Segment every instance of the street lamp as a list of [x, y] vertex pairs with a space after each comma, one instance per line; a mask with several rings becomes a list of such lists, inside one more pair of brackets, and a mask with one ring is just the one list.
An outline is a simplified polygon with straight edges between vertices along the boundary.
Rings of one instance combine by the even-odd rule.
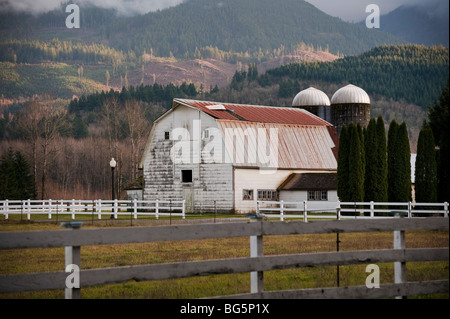
[[[111, 178], [112, 184], [111, 182], [112, 190], [112, 198], [113, 202], [115, 200], [114, 179], [114, 170], [116, 166], [117, 162], [116, 162], [113, 157], [109, 163], [111, 168], [111, 172], [112, 180]], [[112, 219], [114, 218], [114, 214], [111, 214], [110, 219]]]
[[115, 158], [112, 158], [109, 164], [110, 164], [111, 169], [112, 183], [112, 200], [115, 200], [115, 196], [114, 183], [114, 171], [117, 164], [117, 162], [113, 159]]

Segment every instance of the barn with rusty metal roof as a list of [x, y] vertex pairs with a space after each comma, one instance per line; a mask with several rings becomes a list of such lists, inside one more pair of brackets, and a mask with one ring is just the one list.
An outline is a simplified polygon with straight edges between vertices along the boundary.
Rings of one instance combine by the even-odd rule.
[[310, 174], [337, 173], [338, 136], [333, 125], [308, 111], [300, 108], [251, 105], [180, 99], [174, 99], [172, 108], [154, 122], [140, 164], [143, 171], [144, 181], [143, 199], [185, 200], [187, 212], [227, 212], [246, 213], [255, 211], [257, 200], [278, 200], [280, 195], [279, 187], [293, 174], [306, 173]]

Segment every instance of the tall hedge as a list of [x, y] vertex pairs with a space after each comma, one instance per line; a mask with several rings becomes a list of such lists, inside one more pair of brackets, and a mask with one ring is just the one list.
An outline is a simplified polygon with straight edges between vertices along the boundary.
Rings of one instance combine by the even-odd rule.
[[338, 182], [337, 190], [340, 201], [347, 201], [349, 198], [348, 192], [349, 186], [348, 182], [349, 180], [349, 148], [348, 127], [344, 124], [341, 130], [339, 138], [338, 164], [337, 174]]
[[417, 202], [425, 202], [432, 203], [437, 201], [437, 169], [435, 145], [432, 129], [426, 126], [421, 129], [419, 134], [417, 148], [417, 156], [415, 166], [415, 196]]
[[349, 150], [348, 154], [349, 158], [348, 165], [348, 189], [349, 195], [348, 201], [360, 202], [364, 200], [364, 161], [364, 150], [361, 139], [362, 133], [360, 129], [354, 123], [350, 123], [348, 129]]
[[394, 120], [390, 123], [388, 135], [388, 200], [391, 202], [407, 202], [411, 200], [411, 171], [409, 138], [405, 122], [400, 125]]

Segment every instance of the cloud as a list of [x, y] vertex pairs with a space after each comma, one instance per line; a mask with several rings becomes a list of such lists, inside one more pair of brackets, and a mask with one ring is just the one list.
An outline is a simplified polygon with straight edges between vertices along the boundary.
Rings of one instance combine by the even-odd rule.
[[[185, 0], [111, 0], [107, 1], [91, 0], [76, 0], [72, 2], [81, 6], [86, 5], [91, 5], [102, 8], [115, 9], [121, 14], [126, 15], [144, 14], [151, 11], [161, 10], [179, 4]], [[68, 2], [64, 0], [0, 0], [0, 11], [10, 11], [30, 13], [35, 15], [51, 11], [60, 7], [62, 3]]]
[[402, 5], [413, 6], [419, 5], [426, 7], [428, 13], [431, 6], [433, 8], [429, 14], [441, 15], [446, 14], [448, 17], [448, 8], [449, 4], [448, 0], [305, 0], [312, 4], [322, 11], [332, 16], [338, 17], [345, 21], [355, 22], [362, 21], [367, 17], [368, 13], [364, 12], [368, 4], [375, 4], [379, 6], [381, 14], [386, 14]]

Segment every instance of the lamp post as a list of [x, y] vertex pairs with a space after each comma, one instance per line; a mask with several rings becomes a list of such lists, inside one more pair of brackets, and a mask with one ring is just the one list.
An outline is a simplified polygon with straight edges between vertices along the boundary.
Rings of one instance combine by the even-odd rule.
[[109, 164], [110, 164], [111, 169], [112, 183], [112, 200], [116, 199], [115, 198], [114, 180], [114, 172], [117, 162], [113, 159], [115, 158], [112, 158]]
[[[116, 200], [115, 199], [114, 178], [114, 172], [117, 162], [112, 158], [109, 164], [110, 164], [111, 170], [111, 185], [112, 193], [111, 197], [112, 201]], [[110, 218], [112, 219], [114, 218], [114, 214], [111, 214]], [[112, 205], [113, 207], [114, 203]]]

